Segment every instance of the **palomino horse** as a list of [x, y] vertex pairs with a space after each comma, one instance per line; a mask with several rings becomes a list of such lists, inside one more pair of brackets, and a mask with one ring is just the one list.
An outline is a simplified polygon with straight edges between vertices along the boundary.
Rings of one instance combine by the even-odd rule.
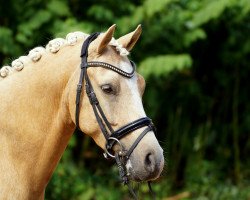
[[[1, 102], [0, 111], [0, 199], [36, 199], [44, 199], [45, 188], [72, 135], [78, 124], [80, 130], [94, 139], [94, 141], [112, 157], [118, 158], [118, 166], [123, 167], [124, 177], [136, 181], [144, 181], [153, 180], [159, 177], [164, 165], [163, 151], [154, 134], [151, 121], [146, 117], [141, 100], [145, 86], [145, 82], [142, 76], [133, 71], [134, 67], [133, 63], [129, 61], [127, 55], [137, 41], [141, 33], [141, 26], [139, 25], [136, 30], [116, 40], [112, 37], [116, 26], [112, 25], [106, 32], [91, 38], [87, 34], [76, 32], [68, 34], [66, 39], [58, 38], [49, 42], [46, 48], [38, 47], [30, 51], [27, 56], [23, 56], [12, 62], [12, 67], [5, 66], [0, 69], [0, 98]], [[95, 60], [95, 64], [100, 66], [86, 68]], [[98, 103], [92, 102], [92, 95], [98, 99]], [[90, 92], [87, 92], [87, 82], [91, 85]], [[78, 86], [79, 78], [83, 71], [85, 79], [81, 78]], [[125, 162], [122, 154], [128, 151]], [[86, 83], [81, 92], [81, 81]], [[100, 105], [102, 109], [94, 109], [95, 105]], [[80, 58], [81, 48], [85, 55]], [[76, 102], [77, 86], [79, 93]], [[81, 47], [84, 41], [85, 47]], [[109, 132], [104, 133], [109, 128]], [[112, 134], [112, 138], [108, 134]]]

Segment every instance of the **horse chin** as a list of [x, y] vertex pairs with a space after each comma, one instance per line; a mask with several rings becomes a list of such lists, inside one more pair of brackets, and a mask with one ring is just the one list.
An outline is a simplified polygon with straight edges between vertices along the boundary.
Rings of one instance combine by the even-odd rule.
[[[160, 164], [158, 169], [151, 173], [149, 173], [144, 169], [140, 170], [133, 168], [131, 161], [132, 160], [128, 160], [126, 166], [127, 176], [128, 176], [130, 180], [137, 182], [151, 181], [155, 180], [159, 178], [161, 173], [163, 169], [163, 162]], [[143, 168], [145, 168], [144, 166]]]
[[147, 176], [143, 175], [142, 175], [130, 170], [129, 173], [129, 180], [137, 182], [140, 182], [153, 181], [159, 178], [161, 173], [155, 174], [145, 175]]

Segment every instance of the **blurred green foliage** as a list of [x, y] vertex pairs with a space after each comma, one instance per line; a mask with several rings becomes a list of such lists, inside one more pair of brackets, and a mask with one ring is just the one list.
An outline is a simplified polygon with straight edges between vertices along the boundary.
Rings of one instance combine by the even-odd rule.
[[[51, 39], [58, 36], [63, 37], [69, 32], [79, 30], [87, 33], [104, 30], [115, 22], [117, 26], [116, 37], [131, 31], [140, 23], [143, 27], [142, 37], [133, 51], [131, 56], [138, 64], [138, 70], [146, 77], [147, 87], [144, 97], [145, 108], [149, 116], [153, 118], [158, 128], [158, 137], [166, 153], [166, 168], [161, 178], [155, 183], [154, 188], [160, 200], [186, 190], [191, 194], [185, 199], [250, 199], [250, 138], [250, 113], [248, 76], [250, 71], [250, 5], [249, 0], [115, 0], [101, 0], [97, 1], [89, 0], [12, 0], [6, 1], [2, 0], [0, 8], [0, 64], [8, 64], [14, 58], [26, 53], [35, 46], [44, 45]], [[119, 185], [116, 168], [102, 158], [100, 149], [88, 138], [75, 133], [46, 191], [46, 199], [80, 199], [84, 200], [97, 199], [129, 199], [127, 189]], [[140, 190], [143, 200], [148, 198], [146, 185], [142, 185]]]

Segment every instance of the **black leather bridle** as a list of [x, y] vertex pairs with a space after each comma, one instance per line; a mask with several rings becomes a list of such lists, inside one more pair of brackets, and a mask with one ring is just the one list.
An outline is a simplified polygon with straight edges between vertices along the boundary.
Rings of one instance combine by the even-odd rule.
[[[88, 75], [87, 70], [90, 67], [102, 67], [114, 71], [119, 74], [126, 78], [133, 78], [135, 71], [135, 64], [131, 61], [130, 61], [133, 69], [132, 72], [128, 73], [108, 63], [94, 61], [90, 62], [87, 61], [88, 55], [88, 48], [91, 42], [97, 38], [100, 33], [93, 33], [85, 40], [82, 46], [81, 53], [81, 66], [80, 64], [81, 71], [78, 86], [77, 84], [76, 101], [76, 107], [75, 118], [76, 126], [79, 130], [79, 122], [80, 106], [82, 87], [83, 82], [85, 81], [85, 87], [86, 93], [92, 106], [96, 119], [103, 134], [106, 140], [106, 148], [104, 154], [105, 158], [114, 158], [118, 166], [119, 171], [121, 179], [124, 184], [128, 184], [129, 182], [128, 174], [126, 170], [126, 164], [130, 156], [143, 137], [150, 131], [154, 131], [155, 133], [155, 128], [150, 118], [146, 117], [141, 118], [134, 121], [122, 127], [117, 130], [113, 130], [112, 126], [107, 119], [100, 105], [93, 88]], [[124, 149], [124, 148], [120, 141], [125, 136], [142, 127], [147, 127], [137, 138], [128, 150]], [[117, 152], [113, 152], [113, 148], [116, 143], [120, 146], [120, 150]], [[133, 191], [129, 188], [135, 199], [136, 197]]]

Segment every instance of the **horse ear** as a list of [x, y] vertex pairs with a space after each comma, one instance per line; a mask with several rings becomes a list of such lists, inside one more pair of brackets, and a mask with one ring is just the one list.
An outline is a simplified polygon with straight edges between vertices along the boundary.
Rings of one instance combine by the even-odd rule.
[[117, 40], [118, 42], [119, 43], [125, 48], [129, 51], [132, 50], [132, 49], [136, 43], [140, 36], [142, 31], [141, 25], [138, 25], [136, 29], [132, 32], [125, 35], [121, 37]]
[[100, 36], [100, 41], [97, 48], [97, 51], [100, 55], [103, 51], [107, 46], [111, 40], [113, 36], [116, 26], [116, 24], [113, 25], [104, 33]]

